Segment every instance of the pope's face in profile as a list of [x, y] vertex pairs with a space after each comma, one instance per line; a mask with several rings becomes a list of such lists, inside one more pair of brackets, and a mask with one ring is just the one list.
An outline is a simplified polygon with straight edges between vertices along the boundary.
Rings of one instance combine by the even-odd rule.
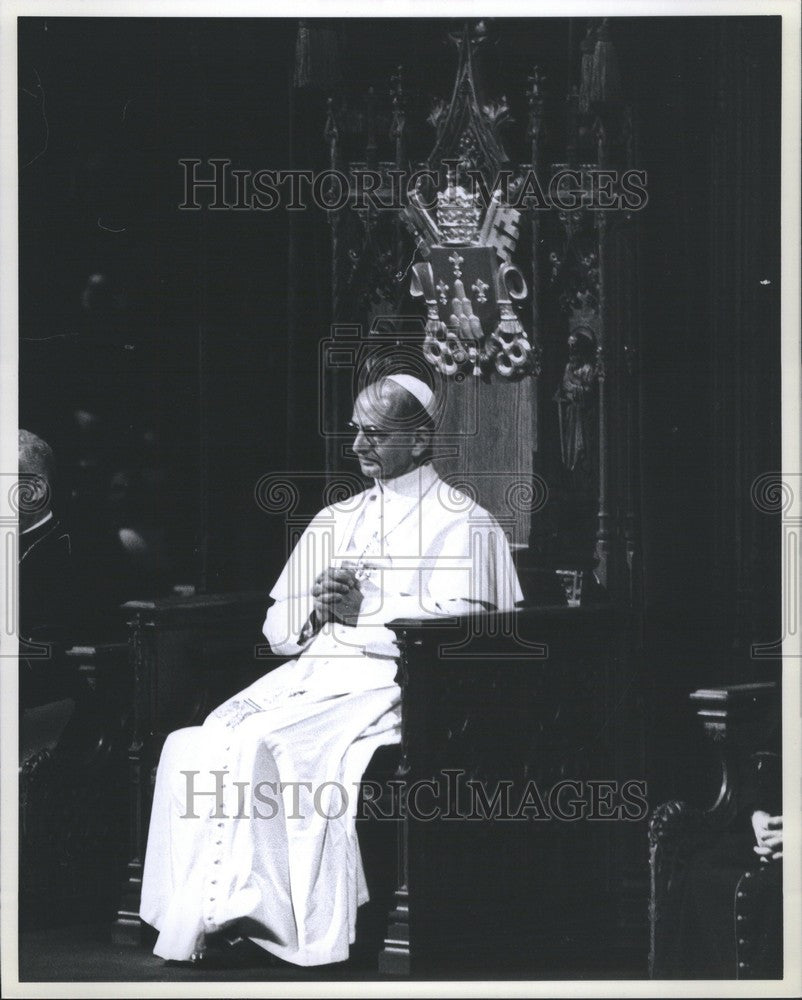
[[425, 437], [413, 428], [405, 427], [395, 414], [393, 404], [368, 388], [357, 397], [352, 416], [351, 427], [355, 434], [353, 449], [359, 460], [362, 473], [368, 477], [383, 480], [394, 479], [416, 468], [426, 447]]

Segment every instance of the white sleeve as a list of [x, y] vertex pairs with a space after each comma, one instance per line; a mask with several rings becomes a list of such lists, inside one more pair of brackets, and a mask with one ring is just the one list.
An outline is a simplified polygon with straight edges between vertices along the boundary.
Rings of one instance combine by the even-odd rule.
[[481, 608], [503, 611], [511, 610], [523, 597], [506, 534], [492, 515], [478, 507], [470, 516], [457, 522], [445, 535], [438, 559], [433, 566], [428, 588], [430, 595], [445, 613], [458, 614]]
[[314, 603], [311, 590], [317, 576], [331, 562], [334, 549], [334, 519], [324, 511], [315, 517], [300, 538], [270, 594], [275, 603], [267, 610], [263, 631], [274, 653], [294, 656], [301, 652], [307, 643], [299, 643], [300, 636], [313, 610]]
[[296, 631], [293, 631], [296, 623], [303, 615], [303, 604], [296, 599], [289, 598], [274, 603], [268, 608], [262, 630], [270, 646], [273, 653], [291, 657], [299, 654], [308, 643], [309, 639], [301, 644], [300, 640], [302, 632], [311, 612], [304, 617]]

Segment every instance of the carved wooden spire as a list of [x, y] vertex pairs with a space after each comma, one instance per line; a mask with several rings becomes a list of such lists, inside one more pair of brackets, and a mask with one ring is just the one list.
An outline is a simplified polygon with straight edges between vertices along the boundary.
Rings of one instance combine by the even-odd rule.
[[434, 123], [438, 131], [437, 141], [428, 159], [430, 163], [439, 163], [448, 159], [459, 159], [461, 168], [478, 168], [491, 182], [500, 169], [509, 163], [509, 157], [497, 133], [497, 125], [506, 115], [506, 102], [491, 106], [482, 106], [475, 77], [473, 52], [484, 39], [483, 22], [479, 23], [472, 37], [467, 23], [460, 34], [450, 36], [458, 49], [459, 61], [450, 104], [435, 113]]

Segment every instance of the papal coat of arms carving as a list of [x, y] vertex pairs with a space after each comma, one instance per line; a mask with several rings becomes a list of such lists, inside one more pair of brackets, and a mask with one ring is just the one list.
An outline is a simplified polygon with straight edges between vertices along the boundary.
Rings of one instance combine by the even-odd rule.
[[503, 203], [500, 192], [495, 192], [483, 213], [479, 194], [466, 191], [450, 174], [446, 189], [437, 194], [436, 218], [427, 210], [417, 192], [412, 194], [406, 212], [409, 222], [428, 244], [428, 260], [413, 265], [410, 293], [425, 300], [427, 312], [423, 353], [429, 363], [446, 376], [462, 370], [487, 377], [492, 372], [513, 379], [536, 373], [536, 360], [533, 348], [513, 307], [513, 300], [523, 299], [529, 294], [522, 273], [509, 261], [518, 239], [519, 212]]

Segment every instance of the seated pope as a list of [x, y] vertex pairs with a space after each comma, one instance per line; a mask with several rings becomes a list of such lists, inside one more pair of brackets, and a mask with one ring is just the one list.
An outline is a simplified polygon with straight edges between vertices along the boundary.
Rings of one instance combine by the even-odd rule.
[[158, 767], [142, 887], [141, 918], [160, 932], [153, 953], [169, 960], [198, 960], [221, 936], [244, 937], [278, 958], [306, 967], [344, 961], [354, 940], [357, 910], [368, 898], [355, 824], [359, 783], [377, 747], [400, 742], [401, 691], [395, 681], [398, 649], [387, 623], [395, 619], [461, 615], [479, 610], [510, 610], [523, 598], [504, 531], [488, 512], [441, 480], [430, 461], [438, 403], [428, 385], [410, 375], [397, 373], [370, 384], [356, 398], [352, 416], [353, 450], [372, 487], [315, 515], [298, 542], [273, 589], [263, 631], [274, 653], [290, 658], [212, 712], [202, 726], [178, 730], [167, 738]]

